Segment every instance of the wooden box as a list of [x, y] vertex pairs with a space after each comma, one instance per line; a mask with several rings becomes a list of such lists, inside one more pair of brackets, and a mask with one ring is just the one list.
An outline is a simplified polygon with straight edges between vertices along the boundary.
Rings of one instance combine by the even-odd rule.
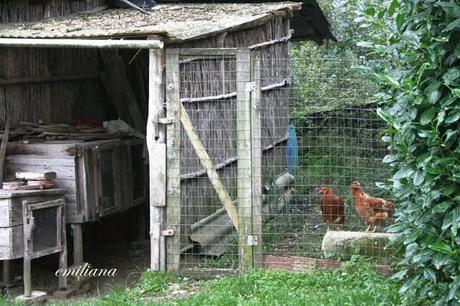
[[141, 188], [141, 192], [137, 191], [135, 198], [133, 190], [139, 184], [133, 181], [136, 177], [133, 173], [144, 166], [144, 160], [139, 155], [139, 148], [143, 148], [143, 139], [137, 139], [122, 140], [116, 139], [86, 142], [73, 141], [46, 143], [9, 143], [6, 160], [6, 174], [11, 177], [18, 171], [34, 172], [51, 171], [56, 172], [55, 187], [66, 189], [66, 218], [68, 223], [78, 223], [91, 222], [103, 217], [129, 208], [135, 205], [145, 202], [147, 198], [146, 192], [147, 188], [145, 176]]
[[64, 198], [65, 190], [59, 189], [50, 189], [48, 190], [26, 190], [20, 191], [0, 190], [0, 260], [19, 258], [23, 256], [23, 224], [22, 203], [25, 199], [30, 203], [35, 203], [39, 202], [56, 200]]

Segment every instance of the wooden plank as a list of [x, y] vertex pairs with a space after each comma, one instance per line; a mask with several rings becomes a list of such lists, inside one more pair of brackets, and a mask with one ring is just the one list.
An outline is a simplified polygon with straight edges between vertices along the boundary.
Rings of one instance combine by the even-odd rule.
[[28, 85], [32, 83], [51, 83], [58, 82], [79, 81], [84, 80], [99, 79], [100, 75], [98, 74], [80, 74], [76, 75], [72, 75], [50, 76], [31, 76], [15, 78], [0, 79], [0, 86], [13, 85], [27, 84]]
[[201, 164], [205, 169], [213, 187], [226, 210], [236, 229], [239, 230], [240, 223], [237, 210], [234, 205], [223, 184], [203, 144], [199, 138], [198, 134], [194, 131], [192, 123], [190, 118], [187, 113], [187, 112], [182, 103], [180, 103], [180, 120], [185, 131], [199, 159]]
[[90, 48], [107, 49], [152, 49], [163, 48], [163, 42], [156, 40], [136, 40], [98, 39], [61, 39], [49, 38], [45, 39], [11, 38], [0, 38], [0, 47], [18, 47], [41, 48], [82, 48], [86, 49]]
[[[78, 148], [78, 152], [75, 161], [76, 165], [74, 171], [77, 184], [76, 185], [76, 193], [74, 194], [75, 198], [73, 202], [75, 202], [75, 208], [77, 213], [86, 216], [86, 210], [83, 208], [87, 207], [87, 190], [86, 186], [87, 182], [87, 175], [90, 175], [86, 171], [85, 167], [85, 163], [83, 158], [84, 152], [84, 148]], [[69, 200], [66, 198], [66, 202]]]
[[3, 284], [1, 285], [8, 287], [12, 286], [11, 277], [11, 272], [10, 261], [8, 260], [3, 260], [3, 267], [2, 280]]
[[251, 152], [252, 156], [251, 160], [252, 172], [252, 200], [253, 236], [257, 237], [257, 244], [253, 246], [253, 257], [254, 267], [259, 268], [263, 267], [262, 218], [263, 213], [262, 208], [262, 150], [261, 131], [262, 127], [261, 122], [261, 95], [260, 52], [251, 52], [251, 82], [255, 83], [254, 89], [251, 94]]
[[17, 179], [32, 180], [51, 180], [56, 179], [56, 172], [22, 172], [18, 171], [20, 172], [16, 172], [15, 175]]
[[[161, 234], [161, 231], [164, 226], [164, 206], [166, 202], [166, 144], [162, 143], [157, 143], [149, 150], [154, 157], [149, 164], [150, 166], [150, 209], [151, 241], [151, 269], [154, 271], [162, 271], [165, 269], [164, 262], [165, 264], [164, 255], [164, 238]], [[152, 186], [155, 181], [156, 183]]]
[[8, 143], [10, 131], [10, 120], [8, 114], [7, 115], [4, 130], [0, 147], [0, 189], [4, 179], [5, 159]]
[[78, 266], [82, 264], [83, 262], [83, 244], [82, 229], [82, 225], [80, 224], [71, 224], [71, 228], [73, 237], [73, 266]]
[[[183, 102], [189, 103], [198, 102], [209, 102], [223, 100], [235, 97], [237, 96], [237, 92], [235, 91], [236, 92], [232, 92], [224, 94], [212, 96], [199, 97], [191, 98], [181, 98], [180, 101]], [[282, 88], [288, 85], [289, 85], [289, 80], [285, 79], [283, 81], [275, 83], [262, 87], [261, 89], [263, 92], [272, 90]]]
[[30, 164], [41, 165], [45, 168], [50, 168], [58, 166], [65, 166], [74, 167], [74, 158], [69, 159], [57, 158], [46, 158], [42, 156], [34, 155], [10, 155], [5, 158], [8, 163], [25, 164]]
[[[59, 240], [59, 244], [62, 249], [59, 255], [59, 268], [63, 270], [67, 269], [68, 264], [67, 259], [67, 251], [66, 228], [66, 218], [65, 203], [61, 198], [62, 204], [59, 210], [57, 217], [58, 227], [58, 235], [60, 235]], [[59, 277], [59, 288], [67, 288], [67, 277], [61, 274]]]
[[250, 52], [246, 50], [239, 50], [237, 54], [237, 79], [237, 154], [238, 159], [237, 170], [237, 191], [238, 209], [240, 222], [239, 239], [239, 247], [240, 271], [243, 272], [253, 267], [253, 261], [252, 246], [248, 245], [248, 239], [252, 234], [251, 183], [252, 179], [251, 174], [251, 159], [251, 126], [250, 93], [247, 87], [250, 81]]
[[167, 51], [166, 54], [166, 107], [167, 105], [166, 117], [176, 119], [173, 123], [167, 126], [167, 203], [166, 216], [167, 228], [175, 230], [175, 235], [166, 239], [166, 267], [167, 271], [178, 271], [180, 266], [181, 232], [181, 199], [180, 166], [180, 152], [181, 132], [179, 106], [180, 93], [179, 60], [179, 54], [175, 50]]
[[6, 164], [6, 174], [9, 179], [13, 179], [14, 174], [19, 171], [34, 172], [44, 172], [49, 171], [56, 172], [57, 179], [62, 180], [75, 180], [75, 168], [70, 166], [60, 166], [58, 165], [54, 166], [50, 164], [48, 165], [44, 165], [29, 163], [17, 163], [8, 161]]
[[150, 269], [153, 271], [166, 271], [166, 251], [165, 238], [161, 233], [165, 225], [166, 188], [166, 131], [164, 126], [159, 124], [159, 120], [165, 117], [164, 103], [165, 99], [163, 78], [165, 77], [164, 73], [164, 63], [165, 59], [163, 50], [149, 50], [149, 90], [148, 109], [147, 132], [147, 148], [149, 155], [149, 198], [151, 258]]
[[32, 252], [33, 248], [32, 242], [33, 220], [29, 214], [28, 207], [28, 202], [24, 200], [22, 204], [23, 216], [23, 244], [24, 248], [23, 261], [23, 271], [24, 293], [24, 297], [30, 297], [32, 292], [31, 267], [31, 258], [30, 256]]
[[210, 56], [231, 55], [235, 55], [239, 49], [235, 48], [188, 48], [182, 49], [178, 48], [173, 51], [184, 56], [191, 56], [195, 55], [200, 56], [206, 55], [206, 57]]

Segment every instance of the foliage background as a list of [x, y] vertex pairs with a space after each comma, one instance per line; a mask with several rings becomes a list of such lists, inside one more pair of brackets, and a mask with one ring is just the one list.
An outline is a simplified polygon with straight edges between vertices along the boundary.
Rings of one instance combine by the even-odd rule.
[[460, 127], [460, 65], [460, 5], [457, 1], [419, 0], [385, 0], [381, 1], [366, 1], [360, 8], [361, 14], [358, 20], [362, 28], [368, 30], [369, 39], [360, 43], [361, 47], [369, 48], [371, 54], [387, 59], [372, 70], [381, 90], [374, 98], [383, 105], [378, 114], [389, 124], [384, 140], [390, 144], [393, 152], [383, 160], [393, 166], [393, 176], [387, 186], [397, 199], [397, 223], [389, 229], [397, 235], [397, 239], [404, 247], [404, 259], [401, 263], [401, 271], [394, 276], [406, 280], [400, 292], [415, 291], [418, 297], [435, 301], [437, 305], [457, 305], [460, 301], [460, 152], [459, 139]]

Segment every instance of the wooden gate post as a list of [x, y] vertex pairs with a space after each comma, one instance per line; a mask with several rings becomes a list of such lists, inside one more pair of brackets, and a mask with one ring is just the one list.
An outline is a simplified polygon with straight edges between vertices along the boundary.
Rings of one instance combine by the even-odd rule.
[[146, 141], [149, 154], [149, 192], [150, 228], [151, 260], [150, 269], [153, 271], [165, 271], [165, 243], [164, 238], [161, 234], [164, 224], [164, 211], [166, 204], [166, 158], [165, 129], [160, 123], [160, 119], [165, 117], [164, 106], [164, 94], [163, 79], [164, 53], [162, 49], [150, 49], [149, 53], [149, 94], [148, 107], [147, 134]]
[[237, 166], [237, 188], [238, 208], [240, 224], [239, 229], [239, 242], [238, 246], [239, 252], [240, 271], [243, 272], [253, 267], [253, 250], [252, 246], [254, 242], [252, 234], [252, 229], [251, 184], [252, 180], [251, 171], [252, 167], [251, 163], [252, 159], [251, 154], [251, 122], [250, 97], [251, 85], [250, 70], [251, 54], [249, 50], [242, 49], [237, 51], [236, 57], [237, 107], [237, 155], [238, 159]]
[[262, 215], [262, 153], [261, 130], [261, 86], [260, 63], [260, 51], [253, 51], [251, 54], [251, 80], [253, 87], [251, 93], [251, 144], [252, 188], [252, 201], [253, 235], [256, 239], [253, 248], [253, 261], [254, 267], [259, 268], [263, 267]]
[[170, 52], [166, 51], [166, 90], [167, 118], [172, 118], [172, 123], [167, 126], [167, 199], [166, 218], [167, 228], [172, 235], [166, 239], [166, 267], [167, 271], [178, 271], [180, 264], [181, 234], [181, 207], [180, 158], [181, 129], [180, 114], [180, 102], [179, 53], [173, 50]]

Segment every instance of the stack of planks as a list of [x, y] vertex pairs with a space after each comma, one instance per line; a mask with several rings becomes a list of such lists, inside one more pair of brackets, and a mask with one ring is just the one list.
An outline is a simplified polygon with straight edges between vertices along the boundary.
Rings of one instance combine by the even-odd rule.
[[43, 142], [51, 140], [75, 140], [88, 141], [110, 139], [116, 138], [118, 136], [109, 134], [102, 128], [95, 128], [88, 126], [74, 126], [67, 124], [60, 124], [54, 123], [54, 124], [23, 122], [19, 122], [11, 126], [9, 139], [12, 141], [20, 141]]
[[54, 187], [53, 179], [56, 179], [56, 172], [44, 172], [40, 173], [36, 172], [16, 172], [15, 176], [17, 180], [8, 182], [3, 182], [2, 189], [7, 190], [33, 190], [50, 189]]

